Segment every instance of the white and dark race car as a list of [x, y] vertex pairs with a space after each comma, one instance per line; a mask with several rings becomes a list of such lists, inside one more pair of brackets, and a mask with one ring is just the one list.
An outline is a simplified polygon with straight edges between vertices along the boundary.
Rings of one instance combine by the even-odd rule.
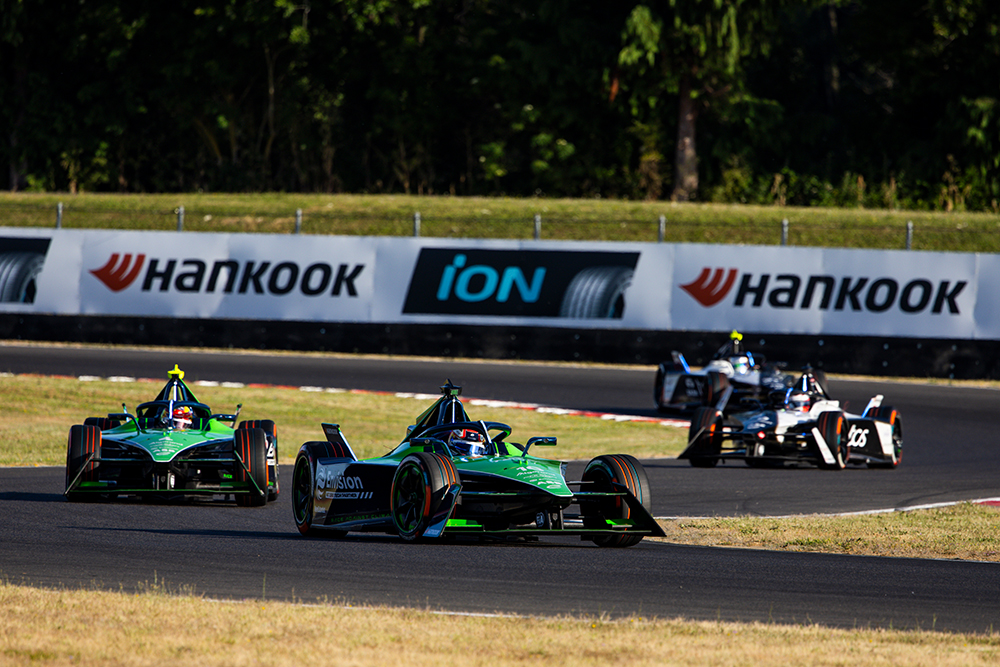
[[765, 399], [774, 391], [788, 389], [796, 378], [784, 372], [782, 363], [766, 362], [764, 355], [755, 355], [742, 345], [743, 335], [734, 330], [729, 339], [715, 354], [706, 366], [699, 370], [692, 369], [680, 351], [672, 351], [672, 361], [661, 363], [658, 368], [654, 385], [654, 399], [659, 412], [688, 413], [702, 406], [709, 406], [717, 404], [725, 391], [731, 386], [733, 396], [724, 402], [728, 405], [738, 405], [744, 398]]
[[698, 407], [692, 416], [687, 447], [677, 458], [688, 460], [694, 467], [712, 467], [728, 459], [741, 459], [753, 467], [779, 467], [789, 463], [810, 463], [824, 469], [839, 470], [849, 465], [866, 465], [870, 468], [896, 468], [902, 457], [902, 426], [899, 412], [894, 408], [883, 404], [883, 395], [873, 396], [860, 416], [844, 412], [839, 401], [830, 399], [820, 375], [807, 370], [794, 386], [783, 392], [774, 392], [769, 403], [743, 400], [741, 411], [726, 413], [713, 406]]

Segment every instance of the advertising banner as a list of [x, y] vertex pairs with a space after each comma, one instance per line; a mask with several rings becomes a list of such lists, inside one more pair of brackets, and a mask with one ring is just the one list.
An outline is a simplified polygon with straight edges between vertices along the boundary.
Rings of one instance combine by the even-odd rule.
[[0, 312], [374, 323], [418, 323], [562, 327], [596, 329], [729, 331], [733, 329], [791, 334], [1000, 339], [1000, 258], [991, 255], [764, 246], [450, 239], [0, 228]]

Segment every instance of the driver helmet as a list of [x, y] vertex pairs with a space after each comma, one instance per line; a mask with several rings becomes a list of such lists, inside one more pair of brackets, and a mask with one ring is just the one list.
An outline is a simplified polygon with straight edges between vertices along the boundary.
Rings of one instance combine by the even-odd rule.
[[193, 412], [191, 408], [187, 406], [174, 408], [172, 416], [172, 424], [175, 429], [183, 430], [191, 427], [193, 419]]
[[733, 367], [736, 374], [747, 374], [751, 369], [749, 359], [745, 356], [741, 356], [732, 358]]
[[460, 429], [451, 431], [448, 437], [448, 445], [456, 455], [473, 457], [486, 456], [486, 451], [485, 438], [481, 433], [473, 429]]
[[811, 398], [809, 394], [805, 392], [794, 392], [789, 395], [787, 403], [790, 410], [800, 412], [808, 412], [811, 406]]

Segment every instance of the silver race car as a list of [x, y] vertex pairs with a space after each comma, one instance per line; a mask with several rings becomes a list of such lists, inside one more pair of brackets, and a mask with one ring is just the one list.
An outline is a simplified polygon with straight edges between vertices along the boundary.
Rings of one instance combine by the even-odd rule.
[[698, 407], [692, 416], [687, 447], [678, 458], [688, 460], [694, 467], [714, 467], [720, 460], [741, 459], [753, 467], [775, 467], [791, 463], [812, 463], [823, 469], [840, 470], [851, 464], [866, 465], [870, 468], [896, 468], [902, 457], [902, 425], [899, 413], [894, 407], [883, 405], [883, 395], [873, 396], [860, 416], [844, 412], [839, 401], [830, 398], [820, 375], [807, 370], [792, 388], [772, 393], [769, 402], [743, 401], [741, 410], [727, 414], [717, 406]]
[[672, 361], [661, 363], [658, 368], [654, 385], [654, 401], [659, 412], [688, 413], [702, 406], [715, 405], [728, 387], [732, 387], [732, 400], [727, 401], [727, 405], [737, 405], [744, 398], [765, 399], [774, 391], [788, 389], [795, 379], [783, 371], [783, 364], [766, 362], [763, 355], [755, 355], [742, 345], [743, 335], [733, 330], [729, 341], [720, 348], [704, 368], [697, 370], [690, 367], [682, 353], [672, 351]]

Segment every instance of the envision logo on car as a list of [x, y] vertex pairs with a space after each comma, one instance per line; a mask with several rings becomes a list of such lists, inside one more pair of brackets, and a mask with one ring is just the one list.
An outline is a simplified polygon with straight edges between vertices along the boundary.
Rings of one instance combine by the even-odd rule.
[[[763, 308], [764, 304], [776, 309], [803, 309], [866, 311], [878, 313], [896, 309], [910, 315], [928, 310], [935, 315], [945, 312], [952, 315], [960, 314], [959, 296], [967, 285], [967, 281], [938, 280], [936, 285], [930, 279], [916, 278], [904, 283], [890, 277], [877, 278], [848, 276], [779, 274], [773, 277], [768, 273], [759, 274], [743, 273], [731, 303], [733, 307]], [[737, 270], [704, 267], [695, 280], [679, 286], [705, 308], [715, 306], [728, 296], [736, 282]]]
[[625, 306], [625, 292], [630, 283], [639, 256], [637, 252], [590, 252], [464, 248], [422, 248], [414, 269], [403, 308], [403, 314], [444, 314], [512, 317], [622, 318]]

